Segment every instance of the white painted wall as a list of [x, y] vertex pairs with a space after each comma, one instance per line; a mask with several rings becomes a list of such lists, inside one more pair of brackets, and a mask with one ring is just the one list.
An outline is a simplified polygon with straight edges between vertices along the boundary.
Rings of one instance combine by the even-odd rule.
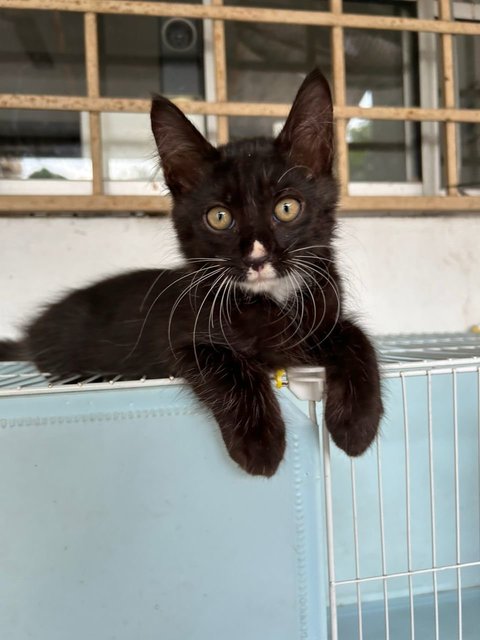
[[[341, 221], [338, 245], [340, 257], [346, 277], [346, 289], [350, 307], [356, 311], [366, 327], [374, 333], [461, 331], [480, 321], [480, 217], [458, 217], [452, 218], [352, 218]], [[124, 270], [178, 263], [178, 248], [168, 219], [130, 218], [35, 218], [0, 219], [0, 337], [18, 335], [18, 327], [34, 314], [39, 306], [58, 297], [63, 291]]]

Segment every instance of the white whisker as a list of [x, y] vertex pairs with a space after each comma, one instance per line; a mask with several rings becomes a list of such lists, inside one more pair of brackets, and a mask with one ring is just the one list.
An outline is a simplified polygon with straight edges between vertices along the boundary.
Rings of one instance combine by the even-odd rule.
[[[309, 264], [305, 265], [312, 271], [321, 275], [331, 287], [336, 299], [336, 311], [334, 323], [333, 322], [332, 326], [325, 336], [317, 344], [317, 346], [323, 342], [330, 336], [338, 322], [340, 316], [341, 310], [340, 295], [336, 284], [328, 272], [320, 268], [318, 265], [314, 267]], [[298, 260], [299, 263], [305, 264], [303, 260]], [[326, 308], [326, 302], [325, 305]]]
[[180, 303], [182, 299], [184, 299], [186, 295], [189, 295], [191, 305], [191, 300], [190, 296], [191, 292], [194, 288], [198, 289], [198, 287], [201, 283], [218, 274], [223, 269], [219, 267], [219, 268], [213, 271], [203, 275], [197, 280], [189, 285], [177, 298], [171, 310], [169, 317], [167, 332], [168, 340], [170, 348], [174, 357], [176, 357], [171, 340], [171, 326], [173, 319], [174, 314]]
[[278, 185], [288, 173], [293, 170], [299, 168], [303, 168], [307, 170], [307, 171], [311, 171], [310, 170], [307, 166], [303, 165], [295, 165], [286, 170], [280, 177], [277, 181], [277, 183]]
[[[155, 298], [151, 304], [145, 316], [140, 329], [139, 334], [135, 343], [130, 351], [122, 360], [127, 360], [135, 351], [139, 344], [149, 317], [152, 310], [157, 302], [164, 293], [174, 285], [188, 277], [192, 277], [192, 272], [190, 272], [178, 278], [164, 288]], [[159, 279], [167, 270], [164, 270], [155, 280], [148, 291], [150, 292], [158, 281]], [[203, 267], [193, 273], [194, 274], [214, 267]], [[147, 293], [141, 306], [142, 308], [148, 294]]]
[[205, 295], [203, 300], [199, 307], [196, 315], [194, 324], [193, 329], [192, 340], [192, 344], [194, 352], [195, 360], [201, 377], [204, 379], [203, 372], [199, 360], [195, 341], [196, 335], [196, 331], [201, 312], [210, 293], [219, 281], [225, 276], [221, 273], [215, 280]]

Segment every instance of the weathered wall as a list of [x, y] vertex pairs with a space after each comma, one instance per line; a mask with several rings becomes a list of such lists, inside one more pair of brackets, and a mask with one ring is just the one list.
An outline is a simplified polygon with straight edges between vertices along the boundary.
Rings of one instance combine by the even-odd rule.
[[[480, 218], [463, 216], [456, 218], [346, 218], [340, 224], [338, 248], [346, 276], [346, 290], [351, 306], [360, 316], [369, 330], [378, 333], [418, 332], [463, 330], [480, 321]], [[170, 223], [167, 219], [139, 218], [56, 219], [4, 218], [0, 220], [0, 335], [15, 335], [17, 326], [28, 318], [40, 304], [56, 298], [63, 290], [93, 281], [100, 277], [127, 269], [173, 264], [178, 254]]]

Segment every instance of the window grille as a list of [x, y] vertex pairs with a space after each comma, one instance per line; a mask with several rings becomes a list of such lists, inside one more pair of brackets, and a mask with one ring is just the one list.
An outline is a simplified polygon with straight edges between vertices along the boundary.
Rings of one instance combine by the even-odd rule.
[[[283, 9], [269, 7], [237, 6], [217, 0], [202, 4], [108, 0], [0, 0], [0, 10], [72, 12], [83, 17], [86, 95], [60, 95], [25, 93], [0, 93], [0, 109], [56, 110], [88, 113], [92, 175], [90, 195], [72, 195], [64, 188], [61, 195], [3, 195], [0, 199], [0, 212], [13, 214], [28, 211], [56, 212], [71, 211], [140, 211], [154, 214], [169, 212], [169, 197], [156, 195], [112, 194], [105, 191], [105, 177], [102, 165], [103, 146], [101, 120], [103, 113], [148, 113], [149, 100], [123, 97], [108, 97], [102, 93], [99, 72], [98, 22], [102, 16], [142, 16], [146, 18], [171, 17], [199, 20], [212, 28], [212, 48], [214, 79], [211, 99], [177, 99], [176, 103], [187, 113], [215, 117], [217, 129], [216, 142], [223, 143], [229, 139], [229, 119], [236, 117], [250, 118], [259, 116], [285, 119], [291, 103], [238, 102], [229, 100], [227, 86], [228, 71], [226, 58], [225, 29], [230, 24], [304, 25], [327, 28], [331, 32], [332, 80], [336, 134], [337, 171], [341, 186], [341, 211], [351, 214], [402, 212], [426, 212], [435, 213], [480, 211], [480, 198], [477, 184], [463, 184], [459, 172], [460, 138], [467, 140], [464, 146], [472, 145], [473, 159], [479, 142], [475, 142], [480, 122], [480, 111], [475, 93], [471, 108], [458, 103], [458, 75], [455, 69], [455, 37], [480, 37], [479, 6], [447, 1], [413, 3], [422, 17], [388, 15], [368, 15], [345, 12], [342, 0], [328, 0], [327, 10]], [[440, 72], [441, 106], [437, 106], [435, 95], [431, 106], [405, 106], [353, 106], [346, 102], [345, 34], [347, 30], [402, 33], [438, 38], [440, 42]], [[361, 119], [371, 122], [401, 122], [421, 126], [423, 183], [418, 190], [402, 189], [376, 196], [374, 187], [356, 188], [350, 178], [347, 128], [352, 119]], [[443, 187], [432, 175], [440, 154], [443, 158], [445, 179]], [[428, 78], [422, 77], [419, 92], [424, 91]], [[411, 128], [406, 138], [413, 136]]]

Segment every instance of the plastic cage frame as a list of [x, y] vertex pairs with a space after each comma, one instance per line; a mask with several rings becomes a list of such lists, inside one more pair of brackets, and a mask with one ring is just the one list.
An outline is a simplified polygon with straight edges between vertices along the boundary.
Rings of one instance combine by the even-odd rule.
[[[389, 547], [387, 491], [386, 468], [395, 464], [384, 456], [387, 426], [383, 425], [382, 433], [366, 459], [348, 459], [331, 448], [328, 433], [322, 423], [322, 402], [324, 390], [324, 374], [322, 368], [299, 368], [287, 372], [282, 380], [319, 430], [325, 502], [324, 522], [328, 571], [328, 603], [320, 603], [328, 612], [330, 640], [416, 638], [438, 640], [443, 637], [471, 640], [480, 625], [480, 336], [474, 334], [384, 336], [378, 343], [384, 384], [396, 399], [395, 411], [402, 448], [396, 449], [399, 474], [394, 481], [403, 498], [396, 492], [396, 508], [401, 517], [395, 552]], [[124, 380], [119, 376], [107, 381], [94, 376], [82, 381], [75, 377], [56, 381], [23, 363], [3, 363], [0, 367], [0, 397], [72, 392], [72, 382], [77, 391], [148, 387], [178, 384], [179, 380]], [[414, 549], [419, 510], [415, 502], [423, 489], [423, 531], [429, 530], [419, 563]], [[371, 557], [363, 564], [365, 531], [371, 531], [377, 554], [377, 571], [372, 571]], [[436, 424], [443, 420], [451, 426], [442, 435], [451, 440], [442, 454], [443, 468], [436, 461], [437, 447], [445, 449], [445, 444], [436, 442]], [[348, 493], [347, 517], [337, 509], [338, 484], [343, 485], [343, 502]], [[452, 527], [452, 534], [442, 541], [444, 525], [439, 521], [449, 511], [446, 519]], [[437, 483], [448, 465], [449, 491]], [[468, 452], [462, 444], [464, 428], [469, 431]], [[403, 560], [389, 561], [390, 556], [398, 556], [398, 546], [402, 547]], [[466, 401], [471, 404], [468, 417], [461, 408]], [[464, 471], [465, 455], [471, 456], [466, 476]], [[347, 552], [344, 545], [346, 528], [350, 537]], [[451, 493], [447, 511], [444, 504], [446, 491]], [[401, 608], [391, 595], [401, 593]], [[444, 575], [450, 575], [446, 589], [441, 583]], [[403, 587], [399, 590], [390, 586], [403, 580]], [[439, 401], [448, 403], [439, 411], [435, 406]], [[362, 524], [364, 510], [371, 511], [366, 521]], [[467, 572], [476, 576], [463, 580]], [[423, 478], [423, 487], [418, 485], [419, 476]], [[436, 389], [436, 381], [442, 381], [441, 388]]]

